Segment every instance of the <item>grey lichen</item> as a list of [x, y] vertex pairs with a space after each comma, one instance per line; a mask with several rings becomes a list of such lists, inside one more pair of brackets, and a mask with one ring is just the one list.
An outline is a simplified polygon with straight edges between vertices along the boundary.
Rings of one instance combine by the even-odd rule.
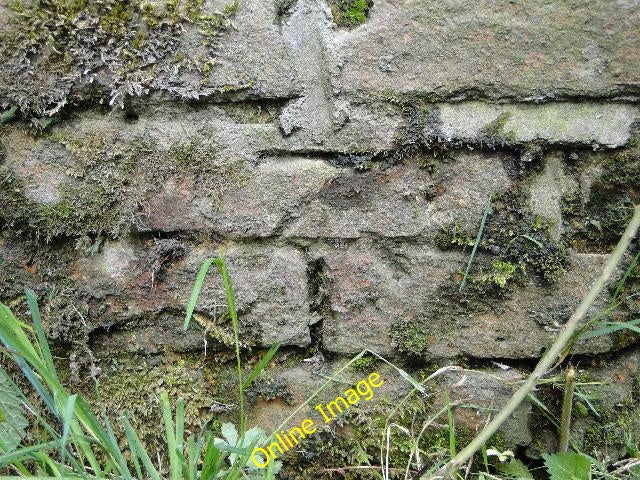
[[[230, 26], [230, 19], [238, 9], [237, 0], [218, 12], [206, 12], [202, 0], [166, 0], [164, 4], [142, 0], [107, 0], [99, 2], [72, 0], [30, 2], [22, 0], [15, 0], [8, 3], [9, 18], [7, 27], [0, 33], [0, 106], [16, 105], [25, 113], [41, 116], [54, 114], [70, 102], [96, 101], [123, 106], [126, 95], [141, 95], [153, 90], [172, 91], [177, 76], [186, 71], [193, 75], [207, 76], [215, 56], [216, 39]], [[186, 30], [199, 44], [184, 45], [180, 38]], [[183, 54], [185, 47], [192, 53], [197, 49], [200, 56]]]

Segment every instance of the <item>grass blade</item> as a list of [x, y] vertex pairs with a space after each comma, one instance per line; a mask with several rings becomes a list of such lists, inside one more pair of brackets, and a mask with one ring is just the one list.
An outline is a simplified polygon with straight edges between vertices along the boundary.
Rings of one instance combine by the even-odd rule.
[[179, 399], [176, 406], [176, 431], [175, 435], [176, 441], [176, 453], [180, 461], [181, 467], [181, 477], [182, 475], [182, 469], [185, 464], [184, 453], [184, 413], [185, 407], [183, 399]]
[[57, 378], [57, 374], [53, 362], [52, 356], [49, 348], [48, 343], [41, 320], [41, 317], [38, 305], [34, 292], [29, 289], [25, 289], [25, 293], [31, 314], [38, 343], [38, 345], [41, 351], [44, 362], [51, 374]]
[[249, 387], [252, 382], [256, 379], [261, 372], [266, 366], [276, 353], [280, 347], [280, 344], [274, 344], [260, 360], [254, 369], [251, 373], [243, 383], [243, 388], [245, 389]]
[[131, 446], [131, 442], [129, 440], [128, 435], [127, 438], [129, 442], [129, 449], [132, 462], [133, 463], [136, 474], [136, 479], [140, 479], [144, 478], [142, 472], [140, 465], [139, 457], [138, 454], [137, 449]]
[[223, 256], [206, 259], [199, 271], [186, 312], [183, 328], [185, 331], [188, 326], [192, 315], [206, 275], [211, 265], [215, 263], [222, 278], [229, 314], [231, 319], [234, 336], [239, 392], [239, 431], [241, 439], [245, 431], [246, 419], [244, 413], [244, 392], [240, 354], [240, 350], [238, 318], [235, 302], [235, 298], [231, 280], [227, 271]]
[[455, 424], [452, 412], [451, 405], [449, 397], [448, 389], [445, 389], [444, 396], [445, 401], [447, 406], [448, 426], [449, 430], [449, 446], [451, 458], [454, 458], [456, 454]]
[[150, 477], [153, 480], [163, 480], [151, 461], [149, 456], [130, 423], [125, 414], [122, 419], [130, 449], [136, 452], [137, 456], [141, 459], [146, 471], [146, 476]]
[[205, 279], [207, 273], [212, 264], [218, 259], [216, 258], [210, 258], [205, 260], [198, 273], [191, 296], [189, 302], [187, 306], [185, 318], [183, 326], [183, 330], [187, 330], [188, 326], [194, 310]]
[[638, 263], [640, 259], [640, 252], [638, 252], [633, 258], [630, 264], [623, 275], [623, 276], [617, 284], [616, 288], [613, 295], [614, 302], [622, 292], [628, 278]]
[[640, 319], [636, 319], [626, 322], [610, 322], [607, 327], [605, 327], [587, 332], [582, 334], [579, 339], [583, 340], [603, 335], [607, 335], [620, 330], [627, 329], [635, 332], [640, 334], [640, 328], [637, 326], [640, 325]]
[[37, 352], [31, 343], [24, 330], [30, 328], [17, 320], [9, 308], [0, 302], [0, 341], [4, 344], [6, 348], [15, 352], [13, 355], [14, 360], [30, 383], [55, 417], [60, 418], [52, 396], [46, 390], [33, 370], [28, 364], [37, 370], [41, 377], [46, 378], [51, 378], [51, 373], [42, 362]]
[[160, 397], [163, 417], [165, 428], [165, 433], [168, 447], [170, 471], [170, 478], [173, 480], [180, 480], [182, 476], [181, 469], [181, 463], [177, 454], [176, 433], [167, 392], [161, 392]]
[[60, 445], [60, 439], [43, 443], [37, 445], [16, 450], [10, 453], [0, 456], [0, 467], [14, 463], [24, 458], [31, 458], [38, 452], [42, 452], [52, 450], [56, 448]]
[[491, 203], [489, 200], [484, 210], [483, 215], [480, 226], [478, 230], [474, 245], [466, 267], [462, 281], [459, 288], [460, 293], [464, 289], [468, 275], [470, 271], [473, 261], [483, 233], [485, 227], [488, 214], [489, 214]]
[[106, 429], [109, 439], [110, 444], [110, 448], [113, 452], [113, 456], [119, 468], [120, 473], [128, 480], [132, 480], [132, 478], [128, 468], [127, 463], [121, 451], [114, 433], [111, 423], [105, 415], [104, 420]]
[[533, 404], [534, 405], [541, 410], [542, 413], [556, 428], [558, 431], [560, 429], [560, 425], [558, 420], [550, 411], [543, 402], [538, 399], [534, 394], [530, 393], [528, 397]]
[[68, 397], [63, 417], [63, 432], [60, 453], [61, 458], [65, 461], [67, 454], [67, 444], [76, 400], [77, 396], [75, 394]]
[[201, 474], [200, 479], [203, 480], [209, 480], [213, 479], [221, 464], [224, 459], [220, 454], [220, 450], [215, 445], [213, 436], [209, 435], [207, 439], [207, 446]]

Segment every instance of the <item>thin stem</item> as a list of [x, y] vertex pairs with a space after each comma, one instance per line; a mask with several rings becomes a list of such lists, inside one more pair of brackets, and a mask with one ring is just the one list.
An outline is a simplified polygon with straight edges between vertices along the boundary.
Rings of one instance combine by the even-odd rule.
[[[535, 369], [524, 383], [513, 395], [504, 407], [496, 416], [474, 439], [470, 444], [463, 449], [451, 460], [445, 466], [445, 472], [452, 476], [454, 472], [462, 466], [486, 442], [492, 437], [505, 420], [507, 420], [520, 404], [534, 388], [538, 381], [554, 363], [573, 335], [579, 323], [583, 319], [610, 277], [616, 269], [631, 241], [640, 226], [640, 206], [636, 206], [631, 220], [617, 245], [608, 260], [601, 274], [569, 319], [564, 328], [539, 362]], [[420, 478], [420, 472], [413, 478]]]
[[562, 453], [567, 452], [569, 441], [569, 434], [574, 390], [575, 384], [575, 371], [573, 366], [569, 365], [566, 375], [566, 380], [563, 403], [561, 423], [559, 445], [559, 452]]
[[234, 294], [231, 280], [228, 273], [222, 254], [220, 253], [219, 260], [216, 264], [222, 276], [228, 306], [233, 328], [237, 371], [239, 387], [239, 407], [240, 413], [239, 430], [242, 436], [244, 435], [246, 426], [246, 420], [244, 412], [244, 391], [242, 373], [242, 369], [240, 353], [239, 326]]
[[490, 210], [491, 201], [489, 200], [484, 210], [483, 216], [477, 234], [472, 251], [467, 264], [462, 281], [459, 288], [460, 293], [464, 289], [469, 272], [474, 258], [484, 230], [488, 214]]

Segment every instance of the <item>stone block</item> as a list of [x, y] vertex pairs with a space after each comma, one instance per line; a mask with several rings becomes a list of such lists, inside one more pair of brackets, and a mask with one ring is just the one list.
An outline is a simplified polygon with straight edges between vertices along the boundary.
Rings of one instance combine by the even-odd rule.
[[349, 168], [343, 168], [314, 195], [300, 212], [299, 217], [292, 219], [283, 234], [290, 237], [317, 238], [358, 238], [368, 233], [391, 238], [414, 237], [429, 237], [444, 225], [455, 223], [475, 229], [478, 225], [484, 207], [492, 194], [503, 190], [510, 183], [502, 164], [500, 155], [488, 155], [472, 152], [456, 152], [446, 161], [438, 164], [434, 173], [420, 167], [416, 158], [384, 170], [374, 169], [362, 172]]
[[[398, 350], [430, 360], [456, 357], [462, 355], [478, 358], [538, 358], [551, 343], [602, 269], [607, 256], [591, 254], [573, 254], [568, 272], [554, 285], [544, 285], [531, 276], [527, 285], [497, 298], [491, 305], [484, 305], [479, 297], [458, 294], [457, 286], [468, 256], [459, 252], [443, 253], [424, 245], [388, 244], [381, 248], [361, 240], [341, 249], [321, 250], [315, 253], [324, 259], [327, 297], [330, 313], [323, 323], [323, 346], [329, 351], [352, 355], [368, 348], [385, 355], [397, 354]], [[587, 354], [600, 353], [625, 347], [607, 336], [577, 342], [572, 352]], [[589, 313], [589, 319], [605, 306], [603, 293]], [[404, 333], [397, 330], [394, 338], [392, 329], [405, 329]]]
[[630, 140], [632, 126], [639, 113], [637, 108], [626, 104], [574, 103], [518, 104], [503, 105], [480, 102], [462, 102], [438, 105], [439, 123], [435, 126], [430, 126], [425, 129], [425, 134], [429, 137], [440, 137], [448, 142], [455, 141], [477, 144], [483, 142], [496, 144], [515, 144], [539, 141], [549, 144], [564, 144], [598, 146], [613, 148], [623, 146]]
[[486, 97], [500, 99], [540, 100], [590, 96], [596, 97], [630, 96], [637, 99], [640, 67], [640, 37], [634, 32], [640, 20], [640, 6], [635, 2], [614, 2], [603, 0], [588, 2], [544, 2], [524, 3], [481, 1], [471, 5], [459, 0], [434, 3], [426, 3], [418, 0], [399, 3], [391, 0], [380, 0], [375, 3], [364, 25], [340, 37], [337, 47], [343, 60], [340, 79], [343, 94], [363, 97], [392, 95], [425, 96], [433, 99]]
[[185, 230], [200, 230], [237, 238], [256, 237], [268, 237], [280, 233], [290, 219], [296, 217], [310, 198], [319, 192], [327, 181], [337, 175], [337, 170], [324, 161], [299, 158], [273, 158], [257, 165], [251, 177], [239, 188], [226, 192], [221, 200], [221, 205], [217, 209], [210, 199], [199, 194], [192, 180], [172, 178], [147, 200], [135, 220], [136, 228], [140, 230], [169, 232]]
[[[268, 245], [191, 243], [174, 240], [137, 241], [124, 239], [114, 242], [108, 242], [97, 255], [78, 259], [71, 269], [78, 287], [103, 305], [98, 318], [91, 318], [93, 325], [115, 325], [114, 332], [120, 325], [127, 325], [128, 330], [135, 330], [138, 324], [147, 334], [141, 336], [148, 345], [155, 341], [169, 348], [174, 346], [166, 341], [181, 330], [185, 311], [200, 267], [207, 258], [223, 252], [235, 292], [236, 304], [243, 332], [242, 343], [270, 345], [277, 342], [287, 345], [303, 346], [310, 343], [309, 325], [312, 320], [308, 300], [307, 265], [304, 255], [293, 247], [277, 247]], [[216, 332], [231, 332], [224, 289], [217, 268], [211, 267], [197, 304], [193, 327], [201, 332], [196, 336], [191, 335], [193, 349], [203, 344], [203, 329], [215, 337]], [[227, 344], [229, 337], [217, 339], [223, 344]]]

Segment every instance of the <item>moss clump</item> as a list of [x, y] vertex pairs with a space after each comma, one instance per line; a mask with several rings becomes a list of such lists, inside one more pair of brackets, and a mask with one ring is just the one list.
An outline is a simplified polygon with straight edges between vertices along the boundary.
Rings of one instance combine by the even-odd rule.
[[493, 275], [493, 280], [500, 288], [504, 288], [506, 285], [508, 280], [512, 278], [517, 269], [517, 265], [506, 261], [500, 260], [495, 260], [493, 263], [494, 272]]
[[640, 434], [640, 418], [637, 414], [637, 405], [627, 404], [620, 404], [617, 408], [608, 410], [598, 409], [601, 416], [598, 420], [594, 422], [585, 430], [583, 451], [597, 459], [604, 460], [616, 459], [627, 455], [629, 448], [637, 448], [637, 440]]
[[455, 225], [443, 226], [441, 229], [436, 235], [434, 241], [437, 247], [443, 250], [448, 250], [463, 247], [473, 246], [474, 242], [474, 237], [469, 233], [465, 231], [458, 225], [454, 224]]
[[156, 192], [168, 178], [192, 179], [196, 192], [209, 198], [214, 208], [220, 207], [225, 192], [243, 186], [253, 175], [245, 163], [239, 160], [219, 156], [219, 146], [209, 140], [193, 137], [170, 145], [166, 150], [158, 147], [145, 138], [135, 138], [129, 142], [115, 141], [111, 134], [90, 134], [77, 137], [69, 134], [63, 129], [47, 135], [48, 140], [62, 144], [70, 154], [74, 163], [67, 168], [65, 179], [58, 189], [61, 198], [54, 203], [43, 204], [31, 201], [24, 193], [24, 181], [15, 176], [10, 165], [5, 163], [0, 168], [0, 221], [18, 230], [25, 229], [48, 241], [58, 237], [79, 237], [105, 235], [114, 238], [128, 231], [138, 203], [149, 192]]
[[[94, 389], [83, 392], [96, 411], [108, 415], [113, 422], [124, 412], [128, 412], [128, 416], [143, 441], [152, 452], [162, 451], [167, 448], [162, 423], [157, 418], [162, 418], [159, 400], [159, 393], [166, 391], [172, 403], [181, 398], [185, 401], [185, 428], [196, 432], [206, 421], [216, 421], [222, 407], [227, 412], [234, 412], [238, 400], [232, 397], [237, 391], [236, 382], [232, 368], [223, 366], [213, 367], [211, 361], [207, 361], [200, 355], [167, 358], [154, 366], [122, 359], [111, 359], [112, 365], [106, 364], [102, 365], [103, 372], [110, 370], [108, 380], [98, 382]], [[118, 430], [119, 422], [114, 422], [118, 438], [124, 438], [124, 431]]]
[[392, 340], [395, 346], [400, 352], [415, 356], [422, 356], [427, 350], [429, 345], [433, 343], [434, 338], [432, 334], [428, 333], [428, 329], [424, 321], [412, 321], [403, 319], [392, 324], [390, 332]]
[[365, 373], [373, 372], [378, 362], [377, 358], [371, 355], [367, 354], [360, 358], [355, 361], [352, 365], [354, 369]]
[[246, 392], [248, 398], [250, 402], [255, 403], [258, 397], [268, 401], [276, 399], [281, 399], [288, 405], [293, 405], [293, 395], [286, 381], [281, 378], [262, 378], [260, 377], [254, 381]]
[[128, 26], [134, 14], [131, 3], [119, 0], [112, 5], [110, 10], [99, 18], [101, 28], [107, 33], [117, 39], [121, 39], [125, 35]]
[[610, 247], [616, 244], [632, 215], [634, 204], [640, 203], [640, 147], [635, 146], [626, 151], [606, 156], [601, 162], [602, 174], [591, 186], [588, 200], [583, 204], [580, 192], [573, 192], [563, 197], [562, 202], [562, 211], [571, 228], [568, 239], [576, 249], [593, 251], [594, 249], [608, 251]]
[[[405, 400], [401, 409], [394, 412], [398, 404], [396, 400], [385, 399], [378, 403], [353, 406], [334, 421], [335, 428], [327, 427], [311, 436], [298, 446], [295, 456], [291, 456], [284, 464], [281, 474], [292, 479], [325, 479], [329, 469], [338, 469], [342, 466], [362, 466], [367, 462], [362, 456], [366, 456], [371, 465], [377, 465], [380, 453], [381, 440], [386, 436], [387, 420], [406, 429], [408, 434], [398, 428], [390, 428], [390, 468], [404, 470], [409, 460], [410, 453], [424, 423], [434, 412], [432, 405], [424, 397], [414, 396]], [[422, 435], [419, 444], [420, 450], [434, 462], [445, 459], [449, 453], [449, 433], [445, 426], [432, 424]], [[340, 476], [349, 480], [379, 478], [376, 471], [344, 469]], [[457, 429], [456, 438], [466, 439], [464, 429]], [[463, 440], [457, 445], [464, 445]]]
[[334, 21], [337, 26], [342, 27], [353, 28], [366, 22], [368, 18], [369, 11], [373, 4], [373, 0], [330, 0], [329, 4], [332, 12]]
[[[556, 242], [551, 239], [549, 233], [550, 225], [542, 217], [533, 215], [526, 204], [524, 195], [515, 188], [504, 193], [496, 195], [492, 198], [491, 210], [485, 225], [478, 252], [486, 253], [495, 259], [490, 262], [483, 262], [482, 258], [477, 257], [467, 282], [480, 293], [487, 293], [493, 284], [503, 290], [512, 281], [521, 282], [530, 274], [536, 275], [546, 282], [551, 283], [558, 281], [565, 272], [568, 261], [567, 247], [561, 242]], [[440, 249], [464, 248], [474, 246], [475, 234], [464, 230], [456, 225], [444, 226], [436, 238], [436, 244]]]
[[185, 141], [172, 144], [169, 148], [167, 154], [169, 160], [168, 165], [174, 165], [178, 173], [184, 174], [189, 173], [194, 174], [198, 187], [207, 194], [216, 209], [221, 206], [223, 196], [227, 191], [239, 188], [252, 178], [252, 174], [243, 162], [233, 159], [220, 157], [218, 145], [209, 140], [193, 137]]
[[68, 144], [77, 160], [77, 170], [69, 173], [83, 177], [83, 181], [70, 180], [59, 187], [60, 198], [57, 202], [48, 204], [35, 203], [25, 196], [23, 182], [14, 176], [9, 165], [3, 165], [0, 170], [0, 205], [2, 209], [0, 220], [17, 228], [24, 227], [47, 241], [60, 236], [70, 236], [75, 237], [107, 233], [112, 236], [117, 236], [122, 230], [127, 221], [126, 214], [134, 207], [126, 202], [124, 192], [128, 183], [134, 157], [132, 152], [124, 153], [108, 145], [97, 137], [88, 139], [87, 143]]
[[533, 216], [526, 204], [524, 196], [518, 190], [511, 190], [495, 196], [492, 200], [492, 209], [488, 218], [480, 246], [487, 251], [498, 255], [499, 262], [507, 262], [519, 267], [513, 274], [519, 271], [524, 275], [532, 273], [542, 278], [545, 282], [552, 283], [558, 281], [565, 272], [568, 261], [568, 253], [566, 247], [563, 243], [552, 240], [549, 233], [550, 225], [539, 216]]

